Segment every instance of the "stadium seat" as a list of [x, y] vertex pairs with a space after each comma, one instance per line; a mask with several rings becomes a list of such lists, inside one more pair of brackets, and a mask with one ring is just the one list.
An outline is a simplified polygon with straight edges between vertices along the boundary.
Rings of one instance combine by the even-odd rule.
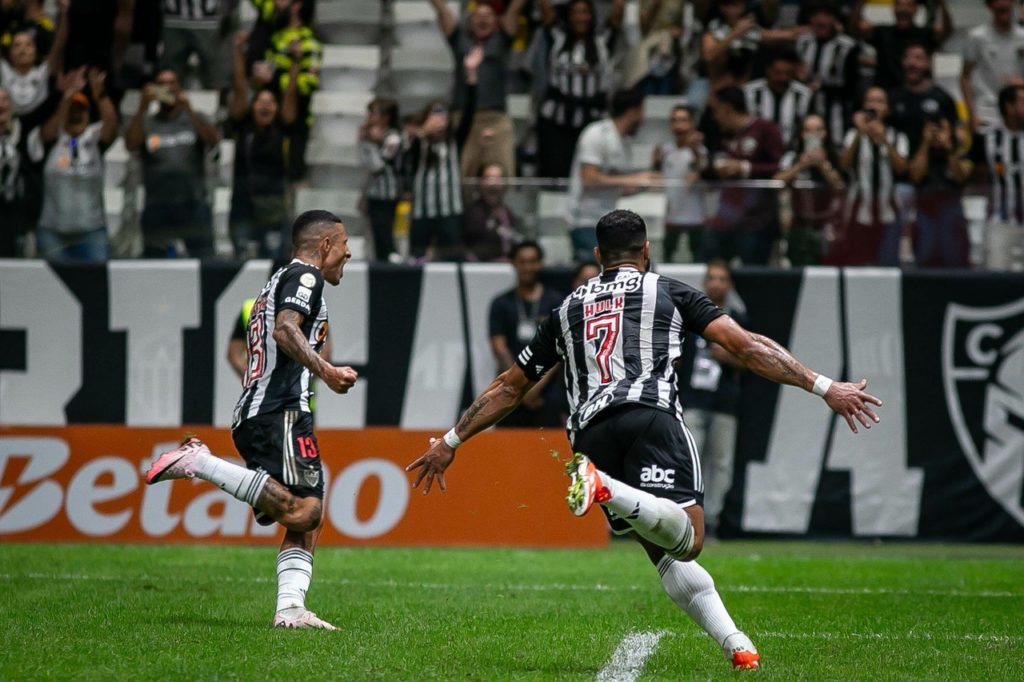
[[365, 232], [365, 219], [361, 214], [358, 207], [360, 191], [355, 189], [339, 189], [301, 188], [296, 192], [295, 201], [295, 213], [298, 214], [308, 210], [321, 209], [333, 212], [345, 223], [348, 232], [354, 236]]
[[378, 45], [380, 41], [381, 2], [377, 0], [322, 0], [317, 4], [316, 19], [316, 30], [321, 39], [330, 44], [351, 46]]
[[566, 208], [567, 196], [564, 191], [539, 191], [537, 205], [537, 231], [540, 236], [548, 235], [565, 237], [567, 231], [566, 218], [567, 206]]
[[392, 58], [392, 84], [402, 111], [416, 111], [429, 101], [435, 99], [449, 100], [452, 87], [454, 68], [454, 62], [450, 51], [442, 45], [439, 49], [401, 48], [394, 50]]
[[108, 187], [104, 187], [104, 207], [106, 216], [108, 237], [112, 238], [119, 233], [122, 227], [122, 215], [124, 208], [124, 203], [125, 197], [123, 188], [117, 187]]
[[[422, 0], [401, 0], [394, 3], [394, 21], [396, 42], [400, 45], [409, 46], [427, 46], [435, 44], [443, 49], [447, 48], [444, 38], [441, 34], [436, 21], [436, 15], [430, 3]], [[448, 8], [458, 16], [460, 9], [460, 3], [456, 1], [448, 1]]]
[[230, 218], [231, 192], [230, 188], [218, 187], [213, 191], [213, 225], [215, 250], [219, 254], [229, 254], [233, 252], [233, 247], [231, 243], [229, 222]]
[[306, 161], [308, 166], [307, 181], [314, 187], [324, 188], [333, 187], [346, 187], [353, 188], [362, 186], [367, 172], [362, 168], [357, 149], [352, 139], [352, 145], [341, 141], [336, 144], [309, 145], [306, 152]]
[[376, 46], [345, 46], [327, 45], [324, 49], [321, 77], [321, 89], [328, 91], [371, 91], [376, 84], [380, 62], [380, 49]]
[[319, 145], [354, 145], [357, 139], [359, 128], [365, 119], [367, 105], [374, 98], [371, 92], [332, 92], [318, 91], [312, 98], [311, 107], [314, 118], [310, 136], [310, 148]]
[[570, 238], [564, 233], [560, 235], [542, 235], [537, 239], [544, 251], [545, 257], [545, 265], [565, 265], [572, 264], [573, 260]]
[[119, 136], [106, 152], [104, 156], [105, 172], [105, 178], [104, 183], [107, 188], [121, 187], [126, 179], [128, 165], [131, 159], [130, 155], [125, 146], [123, 137]]

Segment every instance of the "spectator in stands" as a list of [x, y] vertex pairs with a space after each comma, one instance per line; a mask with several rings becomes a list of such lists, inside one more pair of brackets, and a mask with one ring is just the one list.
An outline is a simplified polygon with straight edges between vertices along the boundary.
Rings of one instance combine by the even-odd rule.
[[[28, 149], [31, 161], [43, 164], [43, 204], [37, 232], [37, 250], [40, 256], [50, 259], [101, 261], [110, 257], [104, 203], [104, 153], [118, 135], [117, 113], [105, 90], [105, 74], [95, 69], [88, 70], [88, 80], [83, 66], [58, 78], [58, 86], [63, 95], [57, 110], [45, 123], [30, 134]], [[90, 120], [90, 110], [94, 105], [101, 118], [95, 122]], [[92, 99], [83, 92], [87, 83]]]
[[717, 4], [717, 16], [710, 21], [701, 42], [701, 54], [708, 71], [709, 83], [712, 92], [727, 85], [741, 85], [757, 75], [757, 61], [763, 45], [790, 42], [804, 29], [770, 30], [758, 24], [758, 11], [745, 0], [724, 0]]
[[686, 236], [691, 255], [697, 253], [707, 217], [704, 192], [691, 186], [699, 180], [701, 172], [707, 167], [708, 153], [703, 143], [703, 135], [697, 131], [693, 111], [686, 106], [678, 105], [672, 108], [670, 121], [671, 141], [656, 146], [653, 153], [652, 168], [663, 175], [666, 195], [664, 261], [672, 262], [681, 237]]
[[[141, 220], [145, 257], [165, 257], [179, 255], [177, 241], [182, 240], [189, 255], [193, 257], [209, 256], [213, 254], [212, 218], [207, 199], [204, 165], [205, 151], [220, 142], [217, 128], [200, 113], [194, 111], [186, 94], [182, 92], [179, 76], [173, 71], [165, 69], [157, 73], [155, 80], [143, 89], [138, 108], [125, 133], [125, 143], [128, 151], [141, 151], [145, 191], [145, 205]], [[147, 113], [153, 101], [160, 103], [157, 112], [151, 115]]]
[[976, 147], [976, 160], [987, 165], [990, 175], [991, 190], [988, 205], [988, 218], [986, 228], [986, 264], [990, 269], [1005, 270], [1024, 270], [1024, 182], [1021, 178], [1021, 160], [1024, 147], [1024, 85], [1007, 85], [999, 91], [997, 102], [1001, 116], [1000, 124], [989, 129]]
[[[543, 265], [544, 255], [542, 247], [536, 241], [522, 241], [513, 248], [511, 261], [516, 275], [515, 287], [492, 300], [489, 312], [489, 327], [490, 343], [498, 375], [513, 366], [515, 359], [535, 336], [538, 327], [562, 302], [564, 295], [550, 289], [541, 282], [539, 276]], [[502, 420], [502, 427], [526, 427], [530, 428], [564, 426], [561, 416], [565, 409], [565, 396], [561, 381], [551, 379], [558, 376], [559, 372], [549, 372], [547, 376], [530, 389], [517, 409]]]
[[584, 284], [591, 279], [601, 274], [601, 268], [595, 261], [585, 261], [576, 265], [573, 275], [571, 289], [573, 291]]
[[189, 72], [189, 58], [194, 55], [198, 61], [198, 75], [201, 87], [206, 89], [223, 90], [229, 85], [232, 61], [232, 45], [230, 37], [232, 18], [235, 3], [228, 0], [216, 0], [212, 2], [187, 2], [183, 0], [163, 2], [163, 47], [162, 62], [163, 66], [183, 75]]
[[[292, 64], [297, 63], [299, 67], [296, 79], [298, 98], [298, 112], [290, 143], [296, 148], [293, 157], [301, 165], [294, 169], [293, 176], [300, 178], [305, 176], [305, 155], [312, 118], [310, 106], [313, 93], [319, 89], [323, 47], [307, 22], [310, 15], [303, 0], [277, 0], [275, 18], [276, 26], [283, 26], [272, 34], [269, 46], [265, 54], [265, 62], [253, 70], [253, 78], [258, 86], [269, 85], [281, 97], [293, 78]], [[268, 72], [273, 67], [272, 77]]]
[[567, 221], [570, 232], [574, 259], [578, 262], [595, 260], [594, 249], [597, 245], [595, 226], [600, 218], [614, 209], [620, 196], [660, 180], [660, 175], [652, 172], [629, 172], [633, 165], [631, 140], [644, 120], [644, 95], [638, 89], [616, 92], [611, 99], [610, 117], [590, 124], [581, 134], [573, 157], [567, 201]]
[[134, 6], [138, 0], [77, 0], [68, 9], [69, 32], [65, 57], [65, 68], [72, 69], [84, 66], [97, 68], [107, 73], [114, 82], [107, 84], [108, 88], [117, 82], [124, 59], [125, 51], [131, 39]]
[[914, 155], [922, 139], [922, 131], [927, 118], [941, 117], [950, 124], [950, 129], [956, 132], [959, 122], [959, 118], [955, 100], [948, 92], [932, 80], [932, 59], [925, 46], [918, 43], [908, 43], [902, 56], [901, 65], [904, 76], [902, 85], [894, 88], [889, 94], [892, 113], [889, 121], [895, 129], [905, 134], [910, 144], [910, 156]]
[[462, 62], [467, 52], [474, 46], [482, 46], [484, 53], [477, 86], [476, 111], [469, 135], [461, 155], [461, 171], [467, 177], [475, 175], [484, 164], [496, 163], [511, 171], [515, 169], [515, 134], [512, 121], [506, 112], [507, 82], [511, 44], [518, 27], [518, 18], [526, 0], [512, 0], [499, 18], [495, 2], [477, 1], [463, 28], [444, 0], [431, 0], [437, 15], [439, 25], [454, 54], [456, 66], [452, 104], [456, 124], [464, 106], [466, 83]]
[[11, 46], [15, 35], [21, 33], [29, 33], [33, 39], [39, 56], [44, 58], [49, 54], [53, 44], [55, 27], [53, 20], [44, 12], [42, 0], [4, 0], [0, 5], [0, 49], [7, 51]]
[[915, 262], [918, 267], [964, 267], [968, 265], [969, 252], [966, 220], [962, 206], [963, 187], [972, 174], [973, 164], [959, 148], [954, 129], [947, 118], [938, 113], [927, 114], [915, 154], [910, 161], [909, 172], [916, 189], [916, 223], [913, 236]]
[[388, 261], [398, 257], [393, 237], [396, 207], [402, 193], [401, 180], [401, 152], [403, 144], [398, 106], [394, 100], [378, 98], [370, 102], [367, 108], [367, 117], [359, 132], [359, 151], [362, 164], [369, 174], [363, 193], [373, 238], [375, 261]]
[[52, 50], [44, 61], [40, 61], [34, 34], [30, 29], [12, 34], [10, 46], [6, 49], [7, 59], [0, 59], [0, 86], [4, 87], [10, 95], [15, 115], [21, 118], [26, 126], [33, 127], [40, 122], [39, 117], [34, 115], [46, 101], [49, 94], [50, 79], [62, 72], [64, 46], [67, 42], [68, 32], [67, 13], [70, 0], [63, 0], [60, 6], [60, 16]]
[[27, 214], [25, 176], [29, 161], [27, 151], [27, 141], [29, 133], [14, 114], [12, 101], [8, 92], [0, 86], [0, 215], [4, 216], [0, 229], [0, 258], [11, 258], [21, 256], [23, 252], [21, 241], [27, 227]]
[[642, 39], [631, 51], [624, 85], [631, 88], [639, 85], [647, 95], [673, 95], [684, 91], [697, 80], [696, 63], [700, 56], [699, 34], [692, 6], [685, 0], [641, 0], [639, 8]]
[[992, 17], [992, 22], [971, 28], [966, 37], [963, 50], [963, 63], [960, 82], [971, 131], [977, 133], [999, 124], [1000, 112], [997, 103], [997, 94], [1004, 85], [1024, 84], [1024, 26], [1014, 23], [1013, 0], [985, 0]]
[[256, 91], [250, 103], [245, 70], [245, 50], [246, 34], [240, 32], [234, 41], [233, 85], [230, 103], [228, 128], [235, 141], [234, 169], [230, 218], [231, 234], [236, 257], [242, 258], [258, 256], [263, 258], [286, 257], [290, 251], [290, 231], [287, 198], [289, 172], [296, 164], [290, 157], [290, 136], [297, 113], [297, 80], [298, 64], [292, 64], [292, 75], [281, 102], [272, 90], [265, 88]]
[[838, 140], [842, 139], [848, 127], [853, 107], [860, 90], [859, 62], [861, 49], [856, 40], [842, 31], [842, 24], [835, 6], [826, 0], [819, 0], [808, 4], [809, 24], [812, 32], [801, 34], [796, 40], [796, 48], [803, 64], [801, 79], [815, 91], [815, 99], [811, 109], [825, 119], [831, 138]]
[[406, 173], [406, 187], [411, 191], [413, 204], [410, 231], [410, 255], [415, 262], [424, 260], [431, 245], [435, 245], [435, 257], [442, 260], [456, 260], [462, 254], [463, 207], [461, 175], [459, 159], [460, 151], [468, 136], [475, 108], [477, 69], [483, 59], [483, 47], [477, 46], [468, 51], [463, 61], [467, 87], [463, 113], [458, 128], [453, 132], [449, 110], [443, 102], [435, 101], [427, 105], [417, 137], [406, 151], [406, 160], [402, 163]]
[[506, 261], [510, 259], [514, 247], [523, 240], [520, 218], [505, 204], [505, 173], [499, 164], [491, 164], [484, 167], [479, 176], [479, 184], [476, 198], [467, 208], [465, 214], [464, 237], [467, 259], [473, 261], [485, 262]]
[[824, 120], [816, 114], [809, 114], [802, 122], [800, 135], [795, 138], [791, 147], [782, 158], [775, 178], [791, 187], [792, 222], [787, 232], [787, 258], [792, 266], [814, 265], [820, 263], [823, 247], [823, 237], [826, 232], [833, 233], [841, 215], [842, 193], [847, 186], [839, 167], [839, 154], [829, 136]]
[[738, 256], [744, 264], [766, 265], [771, 255], [772, 244], [778, 233], [778, 203], [776, 190], [734, 186], [739, 181], [750, 179], [771, 179], [778, 170], [784, 147], [778, 127], [773, 122], [751, 115], [747, 110], [746, 99], [742, 90], [735, 86], [727, 86], [715, 92], [709, 102], [710, 112], [726, 136], [721, 146], [713, 155], [713, 162], [707, 172], [709, 177], [734, 183], [721, 191], [718, 212], [710, 221], [711, 228], [702, 236], [698, 257], [703, 263], [719, 257], [729, 261]]
[[612, 86], [612, 58], [624, 11], [624, 0], [612, 0], [612, 5], [606, 24], [599, 29], [592, 0], [570, 0], [566, 9], [566, 20], [560, 23], [550, 0], [538, 0], [544, 26], [544, 41], [548, 56], [547, 81], [537, 112], [537, 172], [540, 177], [564, 178], [569, 175], [576, 143], [584, 128], [604, 115], [607, 110], [607, 98]]
[[793, 141], [793, 136], [798, 130], [801, 120], [807, 115], [814, 93], [810, 88], [795, 79], [800, 66], [800, 58], [793, 49], [779, 50], [771, 53], [766, 62], [765, 77], [746, 83], [743, 87], [747, 102], [748, 111], [760, 118], [773, 121], [779, 128], [785, 146], [789, 146]]
[[[695, 441], [695, 447], [700, 456], [705, 495], [704, 512], [706, 533], [716, 534], [725, 497], [732, 484], [741, 378], [744, 371], [742, 362], [718, 345], [707, 341], [698, 334], [688, 330], [685, 340], [686, 347], [679, 361], [678, 383], [681, 403], [684, 407], [686, 424]], [[711, 301], [743, 326], [747, 325], [746, 312], [733, 292], [732, 274], [727, 261], [716, 259], [708, 262], [704, 282], [704, 289]]]
[[937, 50], [953, 33], [953, 23], [947, 0], [937, 0], [938, 21], [932, 25], [915, 26], [915, 18], [920, 6], [919, 0], [894, 0], [893, 5], [894, 24], [873, 26], [863, 16], [864, 0], [857, 0], [852, 11], [850, 21], [850, 35], [865, 40], [873, 47], [876, 53], [876, 62], [874, 85], [890, 90], [899, 86], [903, 80], [900, 65], [907, 46], [911, 44], [917, 44], [923, 47], [929, 55]]
[[850, 174], [851, 180], [845, 209], [847, 216], [840, 239], [830, 260], [846, 265], [865, 265], [878, 264], [894, 266], [899, 264], [899, 246], [902, 232], [894, 191], [897, 178], [907, 170], [909, 143], [907, 137], [888, 124], [889, 102], [885, 91], [877, 86], [867, 89], [863, 99], [863, 108], [852, 116], [854, 126], [845, 137], [840, 161], [842, 168]]

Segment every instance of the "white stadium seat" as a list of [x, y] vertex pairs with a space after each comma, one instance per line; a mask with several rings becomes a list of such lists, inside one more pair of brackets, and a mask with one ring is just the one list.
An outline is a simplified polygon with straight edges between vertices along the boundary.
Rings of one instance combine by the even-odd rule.
[[359, 91], [370, 91], [375, 86], [380, 62], [380, 49], [376, 46], [339, 46], [329, 45], [324, 47], [321, 75], [321, 89], [328, 91], [342, 90]]

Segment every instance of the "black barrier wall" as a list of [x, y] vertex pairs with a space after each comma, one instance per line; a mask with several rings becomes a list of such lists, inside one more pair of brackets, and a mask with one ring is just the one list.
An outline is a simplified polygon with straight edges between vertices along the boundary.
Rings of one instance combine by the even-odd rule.
[[[734, 277], [753, 329], [779, 340], [815, 370], [837, 378], [868, 378], [871, 390], [884, 399], [883, 423], [855, 437], [815, 396], [748, 376], [744, 379], [734, 479], [722, 521], [722, 535], [810, 535], [1024, 541], [1024, 276], [965, 273], [903, 273], [893, 270], [811, 268], [803, 271], [740, 270]], [[178, 262], [113, 261], [103, 266], [62, 266], [30, 261], [0, 261], [0, 425], [111, 423], [133, 426], [228, 425], [240, 384], [226, 361], [227, 343], [243, 300], [256, 295], [273, 268], [269, 261], [249, 261], [243, 265]], [[327, 288], [334, 362], [356, 366], [362, 379], [348, 396], [319, 395], [317, 418], [322, 429], [386, 425], [414, 429], [447, 429], [470, 399], [495, 374], [486, 336], [489, 300], [512, 285], [512, 270], [506, 265], [435, 265], [419, 268], [352, 263], [339, 288]], [[700, 267], [664, 266], [659, 272], [700, 285]], [[567, 270], [546, 271], [547, 285], [564, 291], [571, 275]]]

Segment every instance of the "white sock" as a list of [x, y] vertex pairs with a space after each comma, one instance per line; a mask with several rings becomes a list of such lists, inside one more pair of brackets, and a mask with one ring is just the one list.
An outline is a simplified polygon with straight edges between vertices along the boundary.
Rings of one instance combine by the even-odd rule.
[[664, 548], [669, 555], [679, 558], [685, 557], [693, 547], [694, 530], [688, 514], [677, 503], [634, 488], [609, 476], [603, 472], [599, 472], [602, 482], [611, 494], [611, 498], [601, 504], [628, 523], [642, 537], [660, 547]]
[[695, 561], [683, 562], [665, 555], [657, 566], [665, 590], [672, 600], [721, 646], [725, 648], [727, 639], [731, 640], [730, 645], [742, 644], [736, 635], [742, 636], [743, 643], [752, 651], [756, 651], [750, 641], [737, 627], [727, 611], [710, 574]]
[[313, 554], [303, 549], [295, 547], [291, 547], [281, 551], [278, 556], [277, 563], [278, 588], [277, 597], [277, 611], [293, 608], [304, 608], [304, 599], [311, 582], [313, 562]]
[[233, 496], [254, 507], [269, 477], [266, 472], [250, 470], [212, 455], [202, 453], [196, 458], [195, 475], [199, 478], [213, 483]]

